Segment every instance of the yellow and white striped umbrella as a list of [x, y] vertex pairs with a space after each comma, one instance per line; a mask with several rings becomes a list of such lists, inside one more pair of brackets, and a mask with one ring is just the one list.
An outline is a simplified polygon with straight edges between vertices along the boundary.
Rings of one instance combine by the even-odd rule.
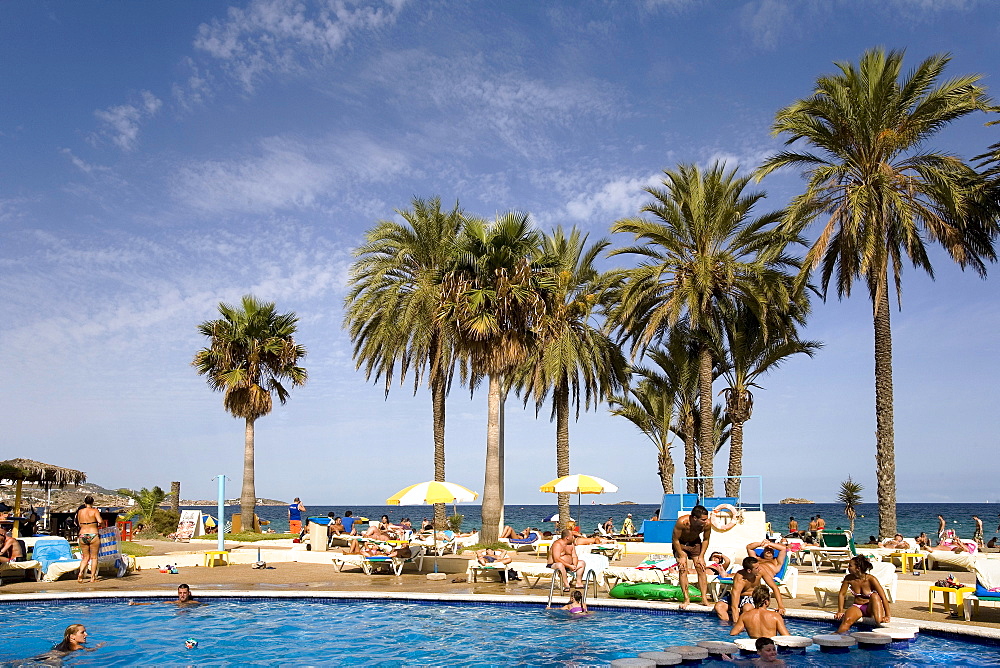
[[541, 486], [539, 491], [553, 493], [565, 493], [590, 494], [611, 493], [619, 491], [617, 486], [599, 477], [579, 474], [574, 474], [555, 479]]
[[422, 505], [442, 503], [468, 502], [477, 499], [479, 494], [457, 484], [446, 482], [429, 481], [412, 485], [395, 494], [386, 501], [387, 505]]

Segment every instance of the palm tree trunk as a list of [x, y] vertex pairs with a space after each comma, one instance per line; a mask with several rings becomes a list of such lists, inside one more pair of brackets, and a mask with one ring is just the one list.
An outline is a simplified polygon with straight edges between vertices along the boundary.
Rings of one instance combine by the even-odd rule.
[[489, 378], [487, 441], [485, 475], [482, 508], [482, 523], [480, 539], [482, 543], [497, 543], [500, 528], [499, 524], [502, 519], [502, 508], [503, 504], [501, 478], [501, 459], [502, 453], [500, 433], [500, 413], [501, 395], [500, 380], [493, 374]]
[[700, 419], [698, 445], [700, 456], [700, 475], [706, 478], [702, 481], [705, 498], [714, 496], [714, 481], [710, 478], [713, 474], [713, 460], [715, 453], [715, 442], [714, 433], [715, 421], [713, 413], [712, 376], [712, 355], [707, 343], [701, 343], [699, 351], [699, 415]]
[[[554, 389], [553, 398], [556, 409], [556, 477], [562, 477], [570, 474], [569, 426], [569, 387], [564, 376]], [[560, 530], [571, 527], [570, 493], [558, 493], [558, 511], [560, 519], [558, 526]]]
[[673, 480], [675, 468], [669, 449], [669, 444], [661, 446], [658, 456], [658, 470], [662, 488], [665, 494], [674, 494], [674, 482]]
[[254, 443], [254, 432], [255, 418], [247, 417], [245, 423], [245, 444], [243, 478], [241, 497], [241, 523], [243, 532], [252, 532], [256, 501], [255, 488]]
[[731, 476], [725, 481], [725, 492], [727, 497], [735, 497], [739, 496], [740, 488], [740, 480], [737, 478], [742, 475], [743, 435], [743, 421], [733, 420], [731, 425], [730, 442], [730, 456], [727, 476]]
[[[434, 457], [434, 480], [440, 482], [445, 481], [445, 422], [446, 413], [445, 409], [446, 399], [445, 388], [446, 384], [445, 379], [435, 374], [431, 381], [432, 407], [433, 419]], [[446, 528], [447, 524], [447, 504], [434, 504], [434, 527]]]
[[874, 308], [875, 388], [876, 418], [876, 469], [879, 524], [879, 536], [893, 536], [896, 532], [896, 491], [895, 474], [892, 357], [891, 327], [886, 273], [879, 278], [883, 285], [876, 293]]
[[695, 431], [695, 421], [693, 412], [687, 411], [683, 418], [684, 436], [683, 434], [685, 455], [684, 456], [685, 474], [687, 478], [686, 489], [686, 493], [692, 494], [697, 493], [698, 489], [697, 481], [692, 479], [698, 474], [697, 459], [697, 439]]

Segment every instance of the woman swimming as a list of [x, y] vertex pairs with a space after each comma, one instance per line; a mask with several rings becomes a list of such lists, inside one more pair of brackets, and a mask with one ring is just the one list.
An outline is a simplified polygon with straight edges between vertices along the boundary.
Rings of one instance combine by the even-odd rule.
[[[848, 566], [848, 574], [843, 580], [838, 599], [838, 610], [834, 618], [841, 621], [836, 633], [844, 634], [848, 633], [852, 625], [864, 617], [870, 616], [880, 623], [890, 622], [890, 611], [887, 596], [879, 580], [869, 573], [872, 567], [870, 562], [864, 555], [857, 555], [850, 560]], [[853, 604], [845, 610], [845, 601], [848, 591], [854, 595]]]
[[571, 595], [569, 603], [561, 608], [561, 609], [577, 615], [589, 614], [586, 604], [583, 600], [582, 593], [580, 590], [574, 590]]

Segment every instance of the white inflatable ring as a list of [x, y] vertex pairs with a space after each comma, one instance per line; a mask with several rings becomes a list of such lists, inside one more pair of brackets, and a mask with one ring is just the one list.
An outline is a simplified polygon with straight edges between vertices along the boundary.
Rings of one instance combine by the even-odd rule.
[[[729, 504], [719, 504], [712, 510], [712, 522], [713, 528], [719, 531], [724, 532], [729, 530], [736, 526], [737, 522], [737, 511], [735, 507]], [[728, 513], [730, 517], [729, 521], [721, 524], [716, 521], [720, 516], [721, 513]]]

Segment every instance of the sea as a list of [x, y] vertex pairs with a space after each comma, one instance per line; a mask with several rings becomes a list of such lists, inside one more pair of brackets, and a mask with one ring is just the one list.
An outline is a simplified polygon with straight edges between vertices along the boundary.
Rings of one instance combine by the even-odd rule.
[[[941, 514], [946, 520], [948, 528], [954, 529], [959, 536], [972, 538], [974, 530], [973, 515], [978, 515], [983, 521], [986, 541], [1000, 529], [1000, 503], [898, 503], [897, 508], [897, 530], [905, 536], [914, 537], [923, 531], [933, 537], [937, 535], [938, 522], [937, 515]], [[849, 528], [850, 522], [843, 512], [843, 506], [835, 503], [817, 504], [763, 504], [773, 531], [786, 532], [789, 517], [795, 517], [802, 528], [806, 527], [811, 516], [822, 515], [828, 528]], [[618, 529], [628, 514], [632, 515], [636, 529], [640, 531], [642, 521], [651, 518], [659, 504], [604, 504], [571, 505], [571, 514], [584, 532], [591, 533], [611, 516]], [[417, 527], [424, 517], [432, 517], [432, 508], [428, 506], [373, 506], [343, 504], [335, 505], [307, 506], [306, 516], [325, 517], [332, 512], [339, 516], [349, 509], [355, 516], [377, 519], [385, 513], [394, 523], [407, 516]], [[555, 505], [524, 505], [510, 504], [505, 506], [504, 521], [518, 531], [530, 527], [553, 530], [556, 523], [544, 521], [559, 510]], [[855, 537], [861, 543], [877, 532], [878, 515], [876, 503], [858, 505], [855, 523]], [[288, 532], [287, 506], [257, 506], [257, 513], [262, 520], [268, 520], [271, 528], [278, 532]], [[457, 505], [457, 513], [463, 515], [462, 530], [471, 531], [481, 527], [481, 505]], [[215, 516], [216, 506], [199, 508], [204, 512]], [[227, 514], [239, 511], [238, 507], [226, 507]], [[448, 514], [453, 514], [456, 508], [449, 505]]]

